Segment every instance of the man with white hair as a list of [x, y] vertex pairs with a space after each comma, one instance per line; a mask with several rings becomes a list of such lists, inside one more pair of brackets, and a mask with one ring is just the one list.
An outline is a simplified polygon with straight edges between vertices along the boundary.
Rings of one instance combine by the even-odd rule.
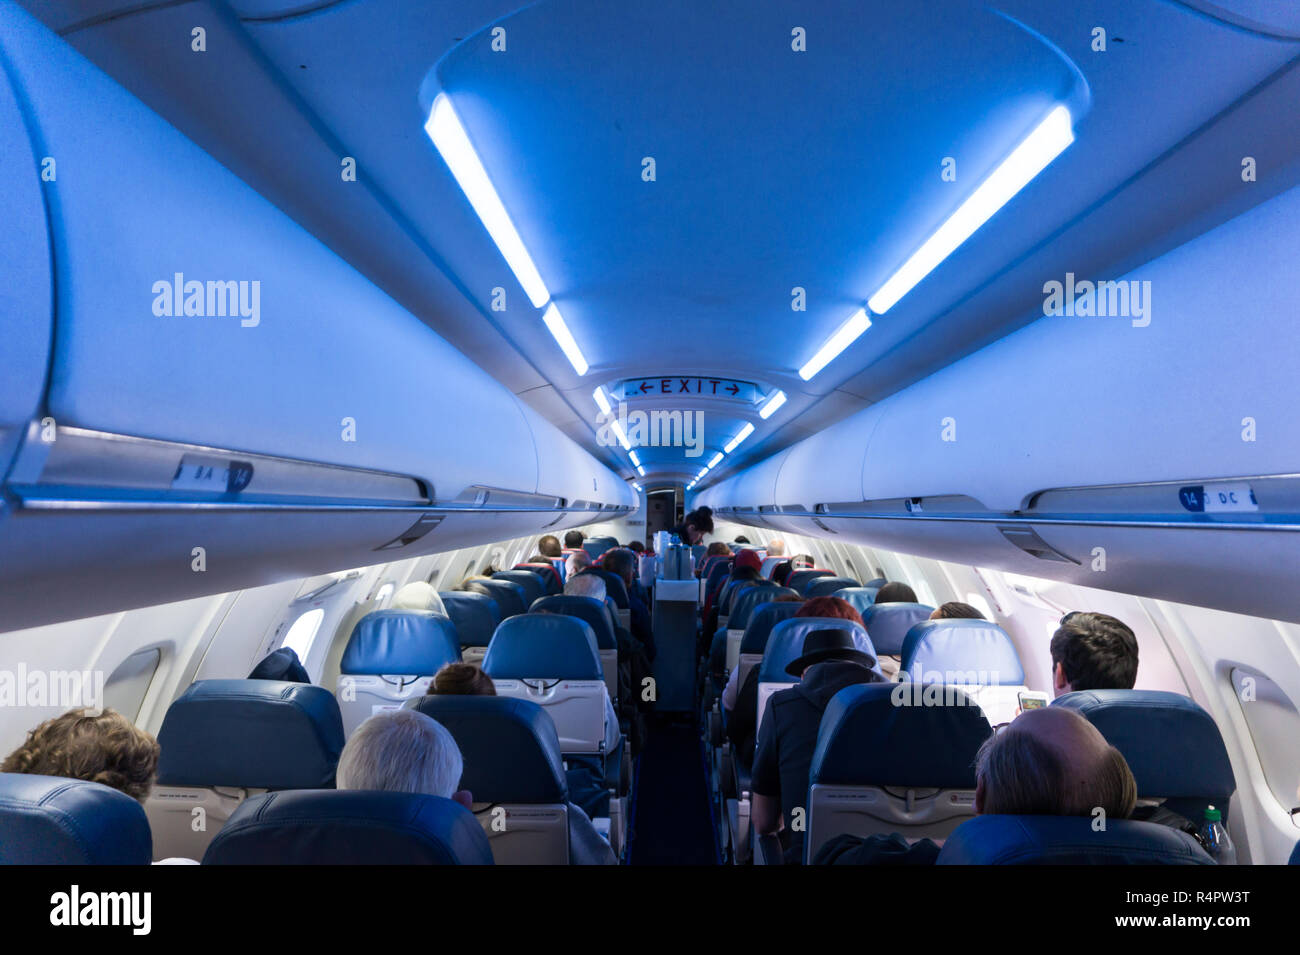
[[605, 582], [599, 575], [592, 573], [590, 574], [578, 574], [574, 576], [570, 576], [565, 585], [564, 591], [566, 595], [591, 597], [603, 603], [606, 599], [607, 593]]
[[767, 544], [766, 551], [768, 557], [776, 557], [785, 556], [785, 542], [781, 539], [777, 538], [772, 540]]
[[363, 722], [347, 742], [339, 758], [336, 774], [336, 787], [341, 790], [371, 790], [429, 794], [452, 799], [468, 809], [472, 808], [472, 793], [458, 788], [463, 770], [463, 757], [452, 735], [433, 718], [414, 710], [400, 709], [379, 712]]
[[565, 573], [566, 579], [572, 579], [578, 575], [584, 570], [591, 565], [591, 561], [590, 557], [585, 550], [580, 550], [569, 554], [566, 560], [566, 569]]

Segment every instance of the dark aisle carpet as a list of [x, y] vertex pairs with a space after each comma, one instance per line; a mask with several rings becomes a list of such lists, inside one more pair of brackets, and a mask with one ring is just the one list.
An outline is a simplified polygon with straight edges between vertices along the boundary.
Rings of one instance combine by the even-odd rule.
[[628, 861], [629, 865], [716, 865], [720, 863], [715, 841], [715, 833], [699, 731], [691, 720], [651, 717], [648, 741], [638, 760], [638, 774], [631, 813], [631, 827]]

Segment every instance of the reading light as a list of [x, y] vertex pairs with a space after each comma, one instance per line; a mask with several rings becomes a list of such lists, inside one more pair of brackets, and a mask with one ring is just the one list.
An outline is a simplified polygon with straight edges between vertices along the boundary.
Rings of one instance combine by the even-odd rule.
[[724, 459], [724, 452], [718, 452], [708, 464], [705, 470], [711, 469]]
[[800, 378], [806, 381], [811, 379], [870, 327], [871, 322], [865, 310], [860, 308], [832, 335], [815, 355], [798, 372]]
[[593, 399], [601, 412], [606, 415], [611, 414], [611, 406], [603, 388], [599, 386], [593, 392]]
[[1071, 117], [1068, 108], [1061, 104], [1053, 109], [1048, 115], [894, 274], [868, 300], [868, 307], [877, 315], [884, 314], [1000, 209], [1074, 141]]
[[760, 410], [760, 417], [765, 420], [771, 417], [773, 413], [786, 403], [787, 397], [784, 391], [778, 390], [775, 394], [770, 397]]
[[548, 302], [551, 296], [477, 155], [446, 94], [440, 92], [436, 97], [424, 128], [534, 307], [539, 308]]
[[754, 431], [754, 427], [752, 423], [746, 423], [740, 431], [724, 448], [724, 452], [729, 454]]
[[[543, 316], [544, 322], [579, 376], [585, 375], [589, 367], [577, 344], [553, 301], [547, 308]], [[623, 446], [627, 447], [625, 438]]]

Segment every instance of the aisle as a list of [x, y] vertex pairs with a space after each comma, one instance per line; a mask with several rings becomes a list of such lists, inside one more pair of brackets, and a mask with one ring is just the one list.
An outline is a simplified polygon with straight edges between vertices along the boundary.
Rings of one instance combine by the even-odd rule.
[[699, 731], [692, 723], [657, 717], [651, 719], [648, 742], [638, 761], [638, 772], [631, 813], [631, 837], [628, 860], [630, 865], [715, 865], [719, 864]]

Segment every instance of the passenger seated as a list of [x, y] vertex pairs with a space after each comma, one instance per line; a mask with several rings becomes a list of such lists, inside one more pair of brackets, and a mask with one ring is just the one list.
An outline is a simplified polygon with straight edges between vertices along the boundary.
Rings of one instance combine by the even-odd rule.
[[585, 538], [581, 531], [575, 530], [567, 531], [564, 538], [564, 549], [576, 550], [581, 549]]
[[105, 709], [95, 716], [83, 707], [45, 721], [29, 732], [25, 741], [0, 763], [0, 772], [65, 777], [99, 783], [120, 791], [143, 804], [154, 785], [160, 751], [159, 744], [152, 735], [140, 729], [115, 710]]
[[274, 651], [257, 664], [247, 679], [254, 679], [287, 682], [311, 683], [310, 677], [292, 648], [285, 646]]
[[558, 558], [564, 555], [559, 539], [553, 535], [546, 535], [538, 540], [538, 553], [545, 558]]
[[793, 687], [776, 692], [769, 700], [768, 718], [763, 721], [753, 759], [751, 819], [759, 837], [780, 835], [785, 864], [802, 864], [804, 828], [793, 825], [795, 811], [806, 806], [811, 765], [823, 712], [832, 697], [847, 686], [884, 681], [874, 669], [877, 660], [870, 654], [858, 649], [851, 629], [816, 629], [805, 636], [802, 654], [785, 668], [787, 673], [801, 681]]
[[337, 767], [336, 788], [342, 790], [388, 791], [433, 795], [452, 799], [468, 809], [472, 806], [472, 794], [458, 788], [463, 770], [461, 753], [450, 733], [432, 718], [409, 708], [377, 713], [364, 721], [344, 746]]
[[785, 555], [785, 542], [781, 539], [777, 538], [772, 540], [767, 546], [766, 551], [768, 557], [777, 557]]
[[888, 582], [881, 587], [877, 593], [874, 602], [875, 604], [890, 603], [917, 603], [918, 599], [913, 589], [905, 583], [897, 582]]
[[435, 674], [426, 695], [472, 695], [495, 696], [496, 692], [494, 682], [475, 664], [460, 662], [451, 662], [443, 665]]
[[606, 587], [603, 579], [595, 574], [579, 574], [568, 577], [564, 589], [564, 595], [590, 597], [604, 603], [607, 595]]
[[571, 581], [581, 574], [581, 572], [591, 566], [591, 560], [589, 555], [583, 550], [578, 550], [569, 554], [566, 560], [566, 581]]
[[812, 555], [802, 554], [794, 556], [790, 560], [777, 565], [772, 574], [772, 580], [779, 586], [785, 586], [790, 575], [795, 570], [812, 568], [816, 566]]
[[647, 596], [639, 585], [637, 561], [632, 552], [624, 548], [614, 548], [603, 555], [603, 567], [623, 580], [628, 596], [628, 608], [630, 612], [631, 636], [642, 645], [647, 659], [653, 662], [655, 654], [651, 615], [647, 605]]
[[1060, 625], [1051, 640], [1050, 649], [1053, 666], [1053, 695], [1060, 696], [1073, 691], [1107, 689], [1132, 689], [1135, 685], [1138, 666], [1138, 645], [1134, 632], [1120, 620], [1106, 614], [1085, 612], [1072, 612], [1061, 618]]
[[933, 620], [950, 619], [985, 619], [983, 615], [978, 609], [967, 603], [955, 601], [950, 601], [942, 604], [931, 613], [929, 619]]

